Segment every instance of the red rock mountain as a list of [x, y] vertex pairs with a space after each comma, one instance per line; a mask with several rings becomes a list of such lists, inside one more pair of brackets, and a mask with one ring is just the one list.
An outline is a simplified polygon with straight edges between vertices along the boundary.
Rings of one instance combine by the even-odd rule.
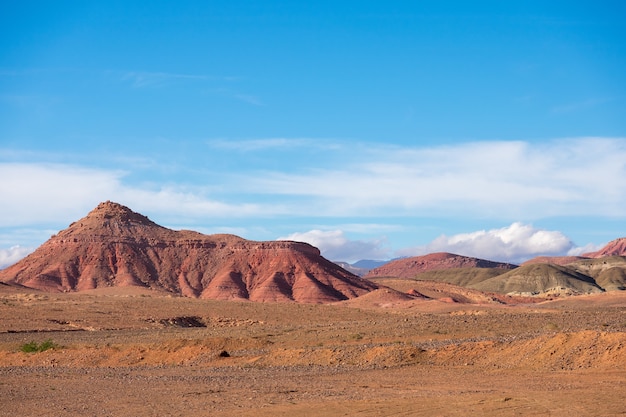
[[0, 271], [0, 281], [53, 292], [76, 291], [115, 286], [140, 286], [168, 291], [190, 297], [213, 299], [237, 299], [257, 301], [293, 301], [305, 303], [324, 303], [354, 298], [377, 288], [375, 284], [354, 275], [322, 257], [318, 249], [305, 243], [286, 241], [254, 242], [232, 235], [206, 235], [192, 231], [175, 231], [158, 225], [147, 218], [117, 203], [105, 202], [100, 204], [86, 216], [51, 238], [31, 254], [12, 266]]
[[505, 270], [513, 269], [517, 267], [516, 265], [491, 261], [449, 253], [443, 252], [420, 256], [398, 259], [385, 264], [377, 268], [371, 269], [365, 278], [384, 277], [414, 278], [417, 274], [430, 271], [458, 268], [497, 268]]
[[626, 256], [626, 238], [619, 238], [610, 242], [598, 251], [594, 252], [586, 253], [581, 256], [591, 258], [599, 258], [609, 256]]

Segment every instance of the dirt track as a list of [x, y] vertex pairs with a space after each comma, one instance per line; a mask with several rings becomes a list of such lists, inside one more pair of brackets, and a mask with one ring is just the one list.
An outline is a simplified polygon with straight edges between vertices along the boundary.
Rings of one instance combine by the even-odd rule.
[[[360, 302], [320, 305], [241, 303], [197, 300], [131, 290], [111, 292], [47, 295], [10, 292], [0, 293], [0, 394], [3, 399], [0, 415], [168, 416], [235, 415], [304, 415], [308, 416], [339, 415], [377, 416], [382, 415], [626, 415], [626, 295], [615, 293], [528, 305], [508, 306], [452, 303], [418, 300], [402, 302], [383, 292]], [[59, 347], [41, 353], [23, 353], [18, 350], [25, 342], [51, 340]], [[178, 327], [202, 322], [207, 327]]]

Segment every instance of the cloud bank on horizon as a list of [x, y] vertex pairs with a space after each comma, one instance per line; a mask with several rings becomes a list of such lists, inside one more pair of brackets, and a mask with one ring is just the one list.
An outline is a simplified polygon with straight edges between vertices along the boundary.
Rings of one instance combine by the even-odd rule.
[[[359, 147], [344, 144], [328, 162], [316, 159], [301, 162], [298, 172], [282, 170], [278, 167], [219, 173], [219, 183], [188, 183], [182, 175], [178, 182], [137, 184], [125, 179], [131, 174], [120, 169], [99, 169], [67, 163], [15, 162], [0, 162], [0, 178], [12, 178], [0, 183], [0, 192], [5, 202], [0, 209], [0, 228], [54, 220], [65, 214], [68, 219], [84, 213], [105, 197], [121, 201], [135, 208], [197, 220], [207, 217], [299, 216], [327, 217], [408, 216], [415, 214], [497, 218], [503, 220], [519, 218], [534, 219], [556, 216], [596, 216], [625, 217], [626, 194], [626, 138], [582, 138], [533, 143], [518, 141], [488, 141], [425, 147], [409, 147], [369, 144]], [[146, 168], [132, 167], [148, 175], [157, 169], [167, 169], [165, 158]], [[286, 151], [275, 159], [290, 158], [290, 153]]]
[[[400, 249], [393, 253], [393, 257], [406, 257], [423, 255], [438, 252], [447, 252], [496, 261], [503, 261], [518, 264], [536, 256], [578, 255], [600, 249], [598, 245], [587, 245], [583, 247], [578, 247], [566, 236], [562, 232], [537, 229], [531, 225], [517, 222], [499, 229], [484, 230], [447, 236], [442, 235], [425, 245]], [[324, 256], [335, 261], [346, 259], [354, 261], [355, 255], [367, 260], [384, 260], [389, 259], [389, 251], [385, 249], [382, 241], [352, 241], [346, 238], [342, 230], [325, 231], [314, 230], [303, 233], [296, 233], [278, 239], [303, 241], [319, 248]]]

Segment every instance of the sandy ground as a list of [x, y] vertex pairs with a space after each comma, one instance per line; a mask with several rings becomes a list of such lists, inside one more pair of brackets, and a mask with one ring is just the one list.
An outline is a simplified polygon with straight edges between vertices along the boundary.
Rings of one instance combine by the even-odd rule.
[[[379, 416], [457, 416], [478, 415], [605, 416], [626, 415], [626, 294], [612, 293], [565, 299], [536, 304], [502, 305], [495, 303], [469, 304], [405, 298], [384, 290], [357, 300], [330, 305], [315, 305], [210, 301], [176, 297], [134, 289], [99, 291], [76, 294], [47, 294], [0, 288], [0, 416], [200, 416], [213, 415], [264, 416], [315, 416], [338, 415]], [[36, 353], [22, 353], [19, 348], [30, 341], [38, 343], [51, 339], [56, 348]]]

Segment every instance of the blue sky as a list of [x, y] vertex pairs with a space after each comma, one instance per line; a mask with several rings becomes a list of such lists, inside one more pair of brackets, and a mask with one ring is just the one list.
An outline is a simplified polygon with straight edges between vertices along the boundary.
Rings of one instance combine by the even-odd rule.
[[431, 2], [159, 1], [21, 1], [0, 4], [0, 267], [13, 263], [104, 200], [117, 201], [167, 227], [213, 233], [233, 233], [252, 240], [297, 239], [315, 244], [331, 260], [386, 259], [443, 250], [515, 263], [539, 254], [584, 253], [626, 233], [626, 3], [619, 1]]

